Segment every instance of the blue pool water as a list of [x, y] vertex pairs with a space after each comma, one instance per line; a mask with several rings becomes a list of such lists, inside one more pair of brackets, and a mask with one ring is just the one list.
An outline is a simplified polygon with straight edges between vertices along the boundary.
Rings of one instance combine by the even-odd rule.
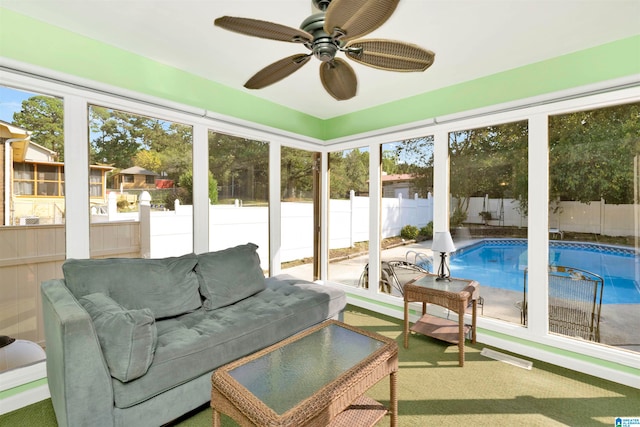
[[[586, 270], [599, 275], [604, 278], [603, 304], [640, 304], [640, 285], [635, 275], [636, 254], [633, 249], [613, 246], [573, 242], [550, 242], [549, 253], [549, 263]], [[452, 276], [477, 280], [483, 286], [519, 291], [523, 291], [524, 270], [527, 266], [527, 241], [523, 239], [488, 239], [460, 249], [451, 254], [450, 265]]]

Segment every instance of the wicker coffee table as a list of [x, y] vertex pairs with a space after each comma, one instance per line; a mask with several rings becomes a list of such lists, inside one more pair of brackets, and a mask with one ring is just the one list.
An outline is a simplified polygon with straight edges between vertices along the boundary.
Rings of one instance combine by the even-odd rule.
[[[212, 376], [212, 391], [213, 427], [220, 426], [220, 413], [225, 413], [243, 426], [372, 426], [390, 411], [392, 427], [397, 425], [396, 373], [398, 368], [398, 347], [394, 340], [335, 321], [330, 320], [253, 354], [217, 369]], [[390, 376], [390, 406], [389, 411], [379, 403], [363, 395], [368, 389], [386, 376]]]

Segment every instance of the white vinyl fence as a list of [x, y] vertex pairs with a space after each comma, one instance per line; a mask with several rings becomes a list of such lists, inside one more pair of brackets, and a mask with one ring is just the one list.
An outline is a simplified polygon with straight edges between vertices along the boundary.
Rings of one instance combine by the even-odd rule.
[[[263, 268], [268, 268], [269, 207], [245, 207], [238, 203], [234, 205], [211, 205], [209, 213], [209, 246], [212, 251], [250, 242], [257, 244]], [[630, 236], [634, 235], [634, 209], [634, 205], [608, 205], [602, 201], [586, 204], [575, 202], [560, 202], [556, 210], [550, 210], [549, 226], [563, 231], [592, 233], [615, 236]], [[141, 241], [148, 235], [148, 246], [141, 242], [141, 247], [148, 248], [149, 257], [154, 258], [181, 255], [193, 251], [193, 208], [176, 203], [174, 211], [150, 211], [148, 232], [141, 226]], [[351, 195], [350, 200], [329, 200], [329, 249], [351, 247], [357, 242], [369, 240], [369, 198]], [[281, 206], [281, 261], [285, 262], [313, 256], [313, 207], [312, 203], [283, 202]], [[412, 225], [421, 228], [433, 220], [433, 198], [422, 199], [418, 198], [407, 199], [400, 196], [396, 198], [381, 198], [381, 230], [382, 238], [398, 236], [403, 226]], [[474, 197], [469, 200], [467, 222], [481, 224], [486, 221], [479, 212], [491, 212], [491, 219], [486, 220], [487, 225], [527, 227], [527, 218], [519, 213], [517, 201], [510, 199], [491, 199], [487, 197]], [[118, 214], [116, 209], [109, 209], [109, 215], [93, 215], [92, 222], [138, 220], [138, 212]]]
[[[209, 212], [209, 250], [218, 250], [249, 242], [253, 242], [259, 246], [258, 252], [265, 269], [268, 263], [268, 252], [269, 230], [268, 221], [269, 207], [245, 207], [238, 203], [234, 205], [211, 205]], [[149, 242], [148, 246], [150, 258], [157, 258], [181, 255], [193, 251], [193, 207], [176, 203], [174, 211], [151, 211], [149, 221]], [[351, 246], [356, 242], [369, 240], [369, 198], [352, 195], [349, 200], [330, 200], [329, 207], [330, 212], [329, 245], [331, 249]], [[313, 203], [283, 202], [281, 206], [282, 217], [281, 222], [281, 261], [285, 262], [313, 256]], [[397, 236], [404, 225], [413, 225], [419, 228], [428, 224], [433, 219], [433, 199], [404, 199], [400, 198], [382, 198], [382, 238]], [[137, 220], [138, 212], [120, 214], [109, 208], [109, 215], [92, 215], [93, 222]]]

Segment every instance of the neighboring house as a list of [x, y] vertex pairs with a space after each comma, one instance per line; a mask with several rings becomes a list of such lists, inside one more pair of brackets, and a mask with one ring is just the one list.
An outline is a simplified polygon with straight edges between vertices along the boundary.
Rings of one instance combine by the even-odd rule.
[[[113, 175], [113, 188], [118, 188], [122, 190], [133, 189], [144, 189], [167, 188], [166, 183], [167, 180], [160, 180], [158, 179], [160, 175], [154, 172], [142, 168], [138, 166], [134, 166], [120, 171]], [[156, 181], [159, 181], [163, 184], [157, 188]]]
[[412, 193], [414, 176], [410, 174], [391, 174], [389, 175], [383, 174], [381, 178], [382, 184], [382, 189], [383, 197], [392, 198], [396, 198], [401, 194], [404, 199], [407, 199], [413, 197], [413, 191]]
[[[2, 225], [26, 225], [63, 223], [65, 214], [64, 185], [64, 162], [57, 162], [57, 153], [30, 140], [31, 132], [0, 120], [0, 147], [2, 151], [0, 162], [0, 185], [2, 189], [0, 212], [1, 216], [0, 221]], [[104, 204], [106, 200], [106, 174], [114, 167], [101, 165], [90, 165], [89, 182], [91, 204]]]

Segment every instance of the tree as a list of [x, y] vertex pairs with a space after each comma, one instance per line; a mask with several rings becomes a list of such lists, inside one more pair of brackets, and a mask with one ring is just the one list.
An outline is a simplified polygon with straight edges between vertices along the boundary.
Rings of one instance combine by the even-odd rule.
[[528, 130], [526, 121], [517, 122], [475, 129], [464, 130], [450, 133], [449, 140], [450, 163], [451, 165], [450, 190], [457, 202], [452, 212], [460, 211], [459, 215], [466, 214], [470, 197], [478, 197], [488, 195], [493, 198], [513, 197], [519, 200], [521, 210], [526, 213], [527, 205], [527, 190], [528, 186], [527, 159]]
[[350, 191], [354, 190], [357, 194], [368, 193], [368, 182], [369, 152], [358, 149], [354, 149], [337, 152], [329, 153], [330, 183], [330, 197], [337, 199], [349, 198]]
[[21, 111], [13, 113], [13, 124], [32, 132], [31, 141], [32, 141], [57, 153], [58, 156], [57, 161], [64, 161], [63, 111], [63, 104], [62, 99], [41, 95], [28, 98], [22, 102]]
[[310, 194], [313, 190], [313, 152], [306, 151], [284, 146], [281, 150], [281, 197], [284, 199], [293, 199], [300, 198], [305, 194]]
[[550, 117], [550, 199], [573, 200], [585, 203], [602, 199], [611, 204], [632, 204], [634, 187], [634, 159], [640, 153], [640, 102]]
[[[184, 191], [179, 191], [170, 196], [174, 200], [167, 200], [166, 205], [171, 207], [175, 198], [178, 198], [182, 204], [189, 205], [193, 204], [193, 174], [192, 170], [188, 170], [179, 177], [178, 182], [178, 189]], [[208, 195], [210, 203], [213, 204], [217, 203], [218, 199], [217, 183], [210, 171], [208, 172]]]
[[135, 165], [150, 171], [157, 172], [162, 170], [162, 161], [158, 152], [147, 150], [141, 150], [134, 156], [134, 161]]
[[110, 164], [122, 169], [135, 165], [160, 173], [164, 177], [177, 181], [182, 174], [191, 169], [192, 165], [192, 127], [184, 125], [97, 106], [91, 106], [90, 110], [91, 150], [92, 161]]
[[129, 114], [119, 111], [96, 106], [91, 106], [89, 118], [90, 122], [89, 125], [92, 138], [91, 142], [92, 148], [92, 162], [110, 164], [118, 168], [123, 169], [133, 166], [133, 159], [140, 147], [140, 143], [137, 138], [139, 130], [135, 128], [136, 120]]
[[397, 162], [402, 162], [396, 167], [397, 173], [408, 173], [414, 176], [413, 185], [413, 191], [418, 193], [420, 197], [426, 198], [428, 193], [433, 191], [433, 167], [434, 163], [433, 152], [433, 136], [413, 138], [404, 140], [397, 144], [395, 149]]
[[209, 169], [213, 174], [220, 187], [220, 198], [234, 198], [264, 202], [268, 200], [269, 178], [268, 174], [269, 168], [269, 147], [268, 143], [220, 133], [209, 132]]

